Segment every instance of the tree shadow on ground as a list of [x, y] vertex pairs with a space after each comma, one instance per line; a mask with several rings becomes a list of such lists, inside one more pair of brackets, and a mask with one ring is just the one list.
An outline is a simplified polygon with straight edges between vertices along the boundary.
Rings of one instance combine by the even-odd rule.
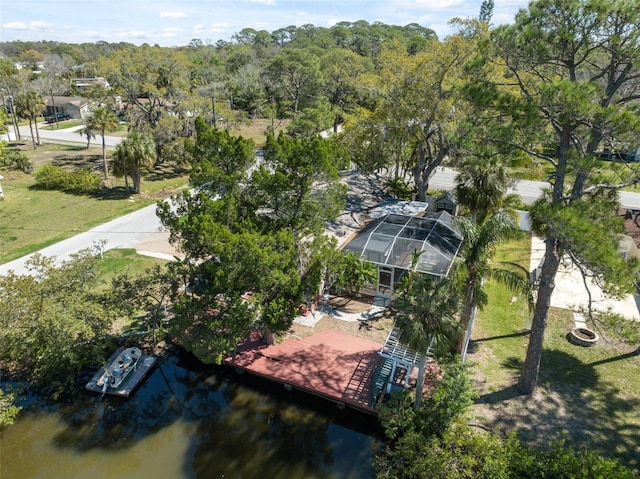
[[99, 196], [104, 200], [121, 200], [129, 198], [133, 194], [133, 190], [131, 187], [128, 191], [125, 187], [117, 186], [119, 187], [104, 188], [102, 192]]
[[58, 155], [53, 158], [52, 165], [60, 167], [69, 170], [74, 170], [86, 166], [91, 166], [95, 170], [101, 170], [103, 166], [102, 162], [103, 160], [101, 155], [85, 155], [81, 156], [75, 155]]
[[174, 165], [165, 164], [161, 164], [154, 167], [152, 171], [144, 173], [144, 181], [157, 181], [177, 178], [186, 175], [188, 172], [188, 170]]
[[[640, 406], [638, 398], [625, 398], [620, 390], [598, 372], [595, 366], [598, 362], [591, 364], [584, 363], [572, 355], [560, 350], [545, 350], [542, 357], [537, 390], [530, 396], [520, 395], [513, 384], [502, 390], [481, 394], [476, 403], [485, 405], [493, 414], [487, 414], [487, 426], [505, 432], [516, 429], [524, 443], [539, 447], [546, 447], [555, 438], [566, 438], [569, 444], [578, 449], [584, 448], [597, 451], [604, 455], [618, 458], [626, 465], [637, 471], [640, 469], [640, 426], [627, 420], [626, 415]], [[515, 358], [510, 358], [502, 365], [515, 373], [522, 369], [522, 360]]]
[[483, 338], [474, 339], [469, 343], [477, 343], [501, 339], [520, 337], [526, 336], [530, 334], [530, 330], [524, 330], [510, 334], [489, 337]]

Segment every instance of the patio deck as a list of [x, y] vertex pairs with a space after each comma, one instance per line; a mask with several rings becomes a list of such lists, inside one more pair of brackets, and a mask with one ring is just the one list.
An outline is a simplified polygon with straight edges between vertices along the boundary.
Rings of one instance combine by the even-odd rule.
[[261, 343], [259, 337], [255, 335], [239, 345], [235, 354], [225, 359], [225, 365], [283, 384], [285, 388], [295, 388], [336, 402], [339, 407], [348, 406], [367, 413], [376, 415], [378, 411], [376, 405], [372, 403], [374, 375], [377, 368], [383, 360], [378, 353], [382, 345], [372, 341], [331, 331], [323, 331], [303, 339], [287, 339], [276, 345], [266, 345]]

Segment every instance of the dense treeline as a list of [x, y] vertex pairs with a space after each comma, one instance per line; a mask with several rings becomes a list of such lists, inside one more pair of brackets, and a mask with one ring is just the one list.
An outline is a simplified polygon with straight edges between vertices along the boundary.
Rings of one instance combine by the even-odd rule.
[[[157, 149], [157, 160], [174, 159], [182, 155], [181, 140], [194, 134], [193, 118], [202, 114], [213, 126], [230, 128], [247, 118], [292, 119], [289, 132], [296, 136], [310, 136], [321, 130], [336, 127], [361, 108], [372, 109], [377, 102], [376, 85], [372, 84], [383, 51], [389, 48], [400, 49], [410, 56], [423, 52], [438, 39], [434, 32], [417, 24], [410, 24], [403, 27], [358, 21], [341, 22], [330, 28], [316, 27], [312, 25], [292, 26], [269, 32], [246, 28], [234, 35], [231, 41], [212, 44], [195, 38], [188, 45], [170, 48], [146, 45], [136, 46], [125, 43], [68, 44], [57, 42], [6, 42], [0, 44], [4, 59], [0, 60], [0, 86], [13, 97], [26, 90], [34, 90], [43, 98], [52, 95], [80, 95], [118, 111], [133, 127], [151, 135]], [[80, 92], [72, 82], [73, 77], [105, 77], [113, 89], [107, 91], [99, 87]], [[17, 71], [13, 65], [16, 61], [25, 67]]]
[[[339, 48], [349, 49], [363, 56], [373, 56], [378, 52], [382, 43], [395, 40], [405, 43], [410, 51], [415, 52], [425, 47], [428, 40], [437, 38], [435, 32], [416, 23], [412, 23], [405, 26], [386, 25], [380, 22], [369, 23], [363, 20], [353, 22], [340, 22], [329, 28], [318, 27], [310, 24], [280, 28], [271, 32], [246, 28], [235, 34], [230, 42], [219, 40], [214, 44], [209, 40], [194, 38], [187, 45], [171, 47], [178, 50], [191, 50], [205, 48], [218, 51], [235, 46], [251, 46], [256, 48], [275, 47], [283, 47], [287, 45], [302, 47], [316, 46], [324, 49]], [[43, 57], [47, 55], [67, 55], [77, 64], [88, 62], [122, 49], [133, 47], [133, 44], [123, 42], [113, 43], [102, 41], [91, 43], [74, 44], [54, 41], [17, 41], [0, 42], [0, 51], [5, 57], [15, 61], [29, 60], [28, 56], [35, 52]]]

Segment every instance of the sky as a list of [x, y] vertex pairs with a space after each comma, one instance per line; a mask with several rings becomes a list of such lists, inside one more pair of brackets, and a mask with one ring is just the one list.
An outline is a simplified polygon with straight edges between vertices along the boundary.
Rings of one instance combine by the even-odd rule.
[[[455, 31], [446, 23], [453, 17], [477, 17], [483, 0], [239, 0], [0, 0], [0, 41], [39, 41], [43, 40], [76, 43], [103, 41], [166, 46], [183, 46], [196, 38], [213, 45], [219, 40], [230, 41], [233, 34], [245, 28], [271, 31], [293, 25], [312, 24], [317, 27], [330, 27], [341, 21], [365, 20], [370, 23], [377, 21], [390, 25], [403, 25], [414, 23], [433, 29], [441, 39]], [[493, 25], [512, 23], [517, 10], [527, 7], [529, 0], [494, 0]]]

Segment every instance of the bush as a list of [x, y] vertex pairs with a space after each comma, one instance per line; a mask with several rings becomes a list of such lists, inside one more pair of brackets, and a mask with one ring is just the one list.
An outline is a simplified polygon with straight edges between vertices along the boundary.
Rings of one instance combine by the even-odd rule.
[[336, 276], [335, 287], [350, 296], [357, 296], [362, 288], [368, 285], [375, 285], [378, 280], [378, 269], [375, 264], [367, 261], [363, 258], [360, 258], [351, 252], [347, 252], [341, 259]]
[[39, 169], [35, 174], [36, 185], [40, 188], [48, 190], [64, 190], [64, 186], [66, 181], [67, 172], [61, 168], [53, 165], [48, 164]]
[[4, 168], [8, 170], [18, 170], [28, 174], [32, 173], [33, 169], [33, 165], [26, 156], [18, 150], [8, 149], [0, 156], [0, 168]]
[[102, 186], [102, 180], [97, 176], [93, 174], [90, 167], [84, 167], [74, 172], [68, 172], [61, 168], [53, 165], [45, 165], [36, 172], [36, 183], [38, 187], [49, 190], [56, 190], [76, 194], [95, 194]]
[[383, 186], [384, 192], [388, 195], [396, 198], [400, 200], [413, 200], [416, 190], [411, 184], [400, 177], [395, 177], [385, 181]]
[[90, 167], [84, 167], [77, 171], [68, 174], [68, 181], [64, 191], [76, 194], [95, 194], [100, 190], [103, 184], [102, 180], [92, 172]]
[[434, 386], [429, 397], [425, 399], [419, 409], [413, 410], [413, 397], [406, 390], [392, 395], [391, 400], [380, 409], [379, 417], [387, 438], [394, 440], [401, 438], [403, 434], [411, 430], [424, 437], [439, 436], [457, 421], [462, 420], [469, 411], [477, 394], [471, 382], [468, 363], [461, 363], [456, 356], [440, 363], [441, 374], [439, 378], [434, 378]]
[[523, 445], [514, 433], [505, 438], [485, 432], [479, 432], [465, 423], [467, 413], [475, 395], [468, 374], [467, 366], [455, 360], [441, 364], [442, 378], [436, 382], [431, 395], [417, 411], [412, 408], [412, 395], [405, 391], [395, 395], [381, 408], [379, 418], [389, 441], [386, 448], [375, 458], [375, 469], [379, 478], [393, 479], [507, 479], [516, 478], [539, 479], [633, 479], [634, 473], [614, 459], [605, 458], [593, 451], [584, 450], [576, 451], [561, 441], [553, 442], [548, 450], [541, 451]]

